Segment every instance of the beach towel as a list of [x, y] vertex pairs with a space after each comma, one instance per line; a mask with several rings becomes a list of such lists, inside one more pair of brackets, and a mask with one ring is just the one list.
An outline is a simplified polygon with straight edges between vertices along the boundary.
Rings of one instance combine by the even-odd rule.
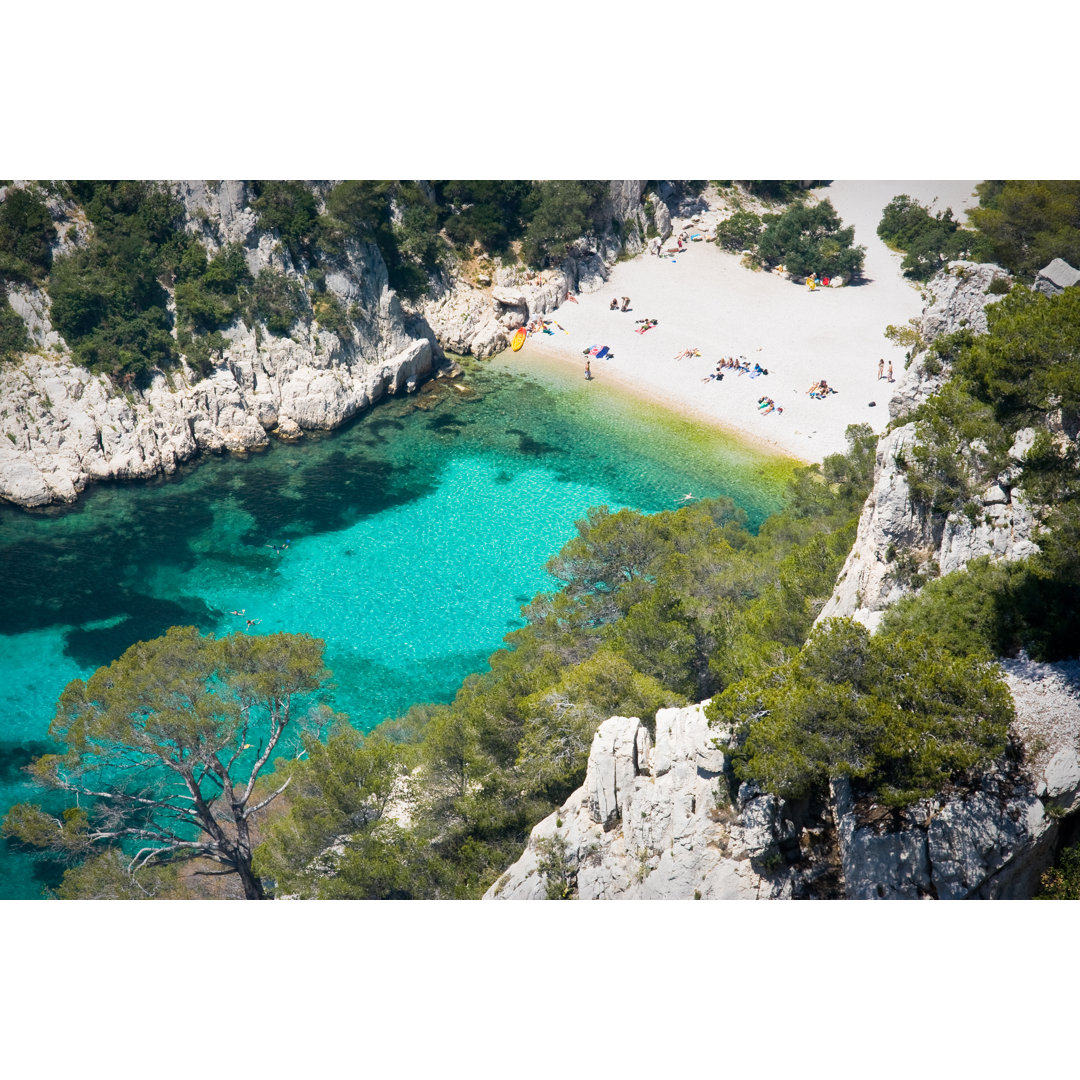
[[598, 359], [601, 359], [608, 355], [609, 349], [606, 345], [598, 351], [596, 355]]
[[758, 371], [754, 371], [750, 373], [750, 378], [753, 379], [757, 378], [757, 377], [762, 373]]

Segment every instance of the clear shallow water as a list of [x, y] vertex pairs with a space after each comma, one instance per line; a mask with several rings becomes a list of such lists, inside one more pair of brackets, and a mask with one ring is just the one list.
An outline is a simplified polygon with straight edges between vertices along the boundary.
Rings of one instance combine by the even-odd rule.
[[[420, 701], [449, 701], [466, 674], [482, 669], [507, 632], [521, 625], [520, 606], [554, 583], [542, 566], [574, 534], [574, 523], [591, 505], [630, 506], [648, 512], [679, 506], [682, 494], [728, 495], [745, 508], [755, 525], [776, 508], [790, 463], [757, 457], [719, 433], [551, 370], [525, 375], [519, 362], [474, 363], [457, 383], [432, 382], [418, 396], [386, 402], [344, 430], [244, 458], [213, 458], [165, 480], [97, 486], [74, 506], [32, 513], [0, 506], [0, 813], [22, 799], [38, 798], [20, 768], [45, 748], [56, 699], [67, 682], [112, 661], [134, 642], [158, 636], [171, 625], [190, 624], [218, 634], [244, 628], [246, 618], [259, 619], [251, 632], [302, 631], [324, 638], [334, 684], [327, 702], [366, 729]], [[58, 873], [4, 846], [0, 847], [0, 898], [33, 897]]]

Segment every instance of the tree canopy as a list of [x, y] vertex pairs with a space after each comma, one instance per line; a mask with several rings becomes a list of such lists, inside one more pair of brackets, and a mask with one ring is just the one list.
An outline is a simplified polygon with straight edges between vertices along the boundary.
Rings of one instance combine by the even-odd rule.
[[1030, 278], [1055, 258], [1062, 258], [1075, 267], [1080, 267], [1080, 180], [1009, 180], [983, 182], [977, 186], [981, 204], [968, 212], [968, 218], [987, 241], [989, 258], [1013, 272]]
[[961, 228], [959, 222], [953, 218], [951, 207], [932, 215], [930, 209], [907, 195], [896, 196], [885, 208], [876, 232], [883, 241], [905, 253], [901, 266], [906, 277], [925, 282], [951, 260], [969, 257], [980, 258], [985, 244], [979, 234]]
[[[81, 862], [89, 857], [122, 851], [129, 882], [137, 885], [142, 871], [202, 858], [223, 868], [218, 873], [238, 875], [247, 899], [263, 899], [264, 887], [252, 870], [252, 820], [288, 786], [288, 777], [272, 791], [256, 793], [257, 780], [295, 719], [294, 698], [315, 691], [329, 675], [322, 663], [323, 641], [303, 634], [200, 636], [193, 627], [173, 627], [161, 638], [131, 646], [121, 657], [86, 680], [72, 680], [63, 693], [49, 733], [62, 751], [38, 757], [28, 768], [45, 787], [75, 796], [75, 802], [58, 817], [29, 802], [14, 806], [4, 820], [3, 832], [22, 842]], [[93, 884], [100, 875], [83, 872], [82, 877]]]
[[758, 243], [758, 256], [770, 265], [782, 264], [794, 275], [801, 276], [815, 273], [822, 276], [857, 275], [862, 269], [866, 248], [853, 245], [854, 227], [843, 227], [841, 220], [829, 199], [814, 203], [795, 203], [780, 214], [763, 215], [765, 226]]
[[739, 780], [757, 780], [763, 788], [785, 798], [802, 798], [823, 793], [830, 779], [845, 777], [863, 781], [885, 805], [902, 806], [937, 793], [949, 781], [989, 762], [1003, 751], [1014, 706], [1000, 670], [983, 659], [953, 655], [928, 638], [901, 633], [870, 633], [849, 619], [831, 619], [814, 629], [802, 650], [792, 660], [761, 675], [729, 686], [706, 710], [711, 720], [735, 730], [734, 769]]

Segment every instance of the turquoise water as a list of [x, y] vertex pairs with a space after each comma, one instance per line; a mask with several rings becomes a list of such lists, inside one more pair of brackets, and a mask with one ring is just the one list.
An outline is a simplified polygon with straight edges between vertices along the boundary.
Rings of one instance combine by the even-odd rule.
[[[543, 569], [591, 505], [630, 506], [648, 512], [678, 506], [683, 493], [732, 496], [757, 524], [777, 507], [787, 465], [755, 456], [719, 433], [555, 371], [536, 372], [510, 360], [471, 365], [456, 384], [435, 380], [414, 396], [385, 402], [345, 429], [245, 458], [212, 458], [166, 479], [94, 487], [73, 507], [31, 512], [0, 506], [0, 814], [16, 801], [37, 797], [20, 768], [47, 748], [47, 729], [65, 683], [112, 661], [134, 642], [158, 636], [171, 625], [188, 624], [220, 634], [253, 625], [250, 632], [303, 631], [324, 638], [335, 684], [326, 701], [366, 729], [420, 701], [449, 701], [465, 675], [482, 669], [507, 632], [523, 624], [519, 609], [538, 592], [556, 585]], [[3, 846], [0, 850], [0, 898], [32, 897], [58, 878], [58, 869]]]

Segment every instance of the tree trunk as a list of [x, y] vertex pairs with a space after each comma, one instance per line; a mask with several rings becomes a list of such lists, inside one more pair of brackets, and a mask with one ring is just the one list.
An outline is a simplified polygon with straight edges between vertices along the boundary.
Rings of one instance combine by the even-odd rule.
[[237, 872], [244, 889], [245, 899], [250, 900], [263, 900], [267, 899], [259, 878], [254, 875], [249, 861], [245, 861], [242, 857], [237, 859]]

